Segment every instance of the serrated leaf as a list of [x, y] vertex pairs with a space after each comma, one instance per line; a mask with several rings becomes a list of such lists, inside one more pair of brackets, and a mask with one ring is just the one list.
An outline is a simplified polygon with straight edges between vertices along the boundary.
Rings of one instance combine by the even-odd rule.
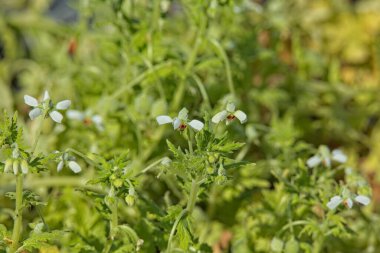
[[25, 240], [24, 239], [22, 246], [15, 252], [19, 253], [24, 252], [22, 251], [29, 250], [30, 251], [34, 249], [38, 249], [42, 247], [47, 246], [55, 240], [59, 239], [62, 233], [63, 232], [57, 231], [52, 231], [54, 232], [33, 233], [31, 233], [30, 237]]
[[176, 148], [173, 143], [172, 143], [168, 140], [167, 139], [167, 144], [170, 151], [173, 153], [174, 157], [178, 158], [182, 156], [183, 154], [182, 150], [180, 148]]
[[184, 219], [180, 222], [178, 223], [177, 230], [177, 234], [176, 234], [178, 239], [180, 248], [184, 250], [188, 250], [190, 245], [191, 245], [192, 239], [192, 237], [188, 227], [188, 223], [186, 219]]

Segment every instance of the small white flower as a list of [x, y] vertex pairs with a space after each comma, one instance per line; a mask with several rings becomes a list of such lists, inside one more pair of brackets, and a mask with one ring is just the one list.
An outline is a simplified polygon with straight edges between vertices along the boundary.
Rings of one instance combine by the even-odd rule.
[[81, 121], [86, 125], [90, 125], [94, 124], [96, 128], [100, 131], [104, 131], [103, 119], [102, 118], [100, 115], [94, 114], [90, 111], [89, 110], [82, 112], [84, 111], [72, 110], [68, 110], [66, 114], [66, 116], [70, 119], [74, 120]]
[[37, 99], [31, 96], [27, 95], [24, 96], [24, 103], [34, 108], [29, 112], [29, 116], [31, 120], [33, 120], [39, 116], [45, 114], [43, 115], [49, 114], [52, 120], [58, 123], [61, 123], [63, 118], [62, 114], [56, 110], [64, 110], [68, 109], [71, 104], [71, 100], [65, 100], [58, 102], [55, 106], [54, 104], [51, 100], [48, 91], [44, 92], [43, 100], [39, 103]]
[[216, 124], [217, 124], [220, 122], [225, 120], [227, 125], [233, 121], [236, 117], [242, 124], [245, 123], [247, 120], [247, 116], [244, 112], [240, 110], [236, 110], [235, 105], [234, 103], [228, 103], [225, 110], [219, 112], [212, 117], [212, 122]]
[[[342, 202], [346, 208], [352, 208], [353, 204], [353, 200], [352, 201], [351, 193], [346, 189], [345, 188], [342, 192], [342, 194], [340, 195], [333, 196], [327, 204], [327, 207], [331, 210], [335, 209], [338, 205], [339, 206]], [[361, 195], [357, 195], [357, 196], [353, 198], [355, 201], [363, 205], [368, 205], [370, 202], [370, 198], [366, 197], [368, 196]]]
[[172, 160], [170, 158], [166, 157], [164, 157], [161, 162], [161, 165], [168, 166], [171, 164]]
[[156, 119], [159, 125], [165, 124], [172, 123], [173, 125], [174, 130], [177, 130], [182, 131], [186, 129], [188, 125], [195, 130], [198, 131], [203, 130], [201, 129], [205, 126], [204, 125], [201, 121], [197, 120], [191, 120], [189, 123], [188, 118], [188, 110], [184, 107], [179, 113], [177, 117], [173, 118], [169, 116], [165, 115], [163, 115], [156, 117]]
[[307, 160], [306, 163], [309, 168], [313, 168], [317, 166], [321, 163], [322, 163], [327, 167], [331, 167], [331, 160], [335, 161], [339, 163], [345, 163], [347, 160], [347, 156], [339, 149], [334, 149], [331, 153], [330, 150], [327, 146], [321, 145], [319, 148], [318, 153]]
[[63, 168], [65, 165], [69, 167], [74, 173], [79, 173], [81, 170], [81, 168], [79, 164], [75, 161], [75, 157], [69, 156], [69, 154], [65, 152], [59, 157], [59, 162], [57, 166], [57, 171], [60, 172]]

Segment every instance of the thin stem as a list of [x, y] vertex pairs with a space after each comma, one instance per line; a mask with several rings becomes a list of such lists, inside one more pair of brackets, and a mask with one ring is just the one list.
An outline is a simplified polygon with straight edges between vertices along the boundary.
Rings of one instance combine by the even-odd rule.
[[109, 235], [109, 237], [103, 250], [103, 253], [107, 253], [111, 250], [113, 242], [115, 238], [118, 224], [118, 200], [116, 196], [115, 195], [115, 191], [113, 187], [112, 187], [109, 192], [110, 201], [109, 206], [111, 213], [111, 218], [109, 222], [110, 226]]
[[64, 187], [68, 186], [73, 187], [79, 187], [85, 190], [87, 190], [95, 192], [102, 194], [106, 194], [106, 192], [100, 188], [98, 187], [87, 185], [85, 184], [87, 180], [85, 179], [72, 176], [65, 176], [55, 177], [51, 176], [47, 178], [27, 178], [31, 180], [29, 180], [25, 181], [25, 188], [46, 187]]
[[[12, 245], [11, 245], [9, 253], [11, 253], [16, 252], [19, 246], [19, 241], [21, 236], [22, 230], [22, 222], [23, 200], [23, 174], [19, 172], [16, 176], [16, 189], [15, 218], [13, 230], [12, 235]], [[43, 117], [40, 121], [36, 134], [33, 146], [32, 147], [31, 153], [31, 157], [34, 156], [38, 142], [40, 137], [44, 119], [46, 115], [44, 114], [43, 113]]]
[[196, 202], [199, 186], [199, 182], [198, 184], [197, 180], [193, 179], [192, 182], [190, 193], [186, 209], [188, 211], [189, 215], [191, 215], [194, 209]]
[[183, 209], [181, 213], [179, 215], [175, 221], [171, 230], [171, 231], [168, 242], [167, 247], [166, 253], [170, 253], [171, 251], [171, 247], [173, 238], [177, 227], [182, 218], [188, 213], [187, 209]]
[[229, 89], [234, 98], [236, 98], [236, 94], [235, 89], [233, 82], [231, 71], [231, 69], [228, 57], [225, 51], [218, 41], [217, 41], [213, 39], [209, 39], [210, 43], [212, 44], [217, 51], [217, 52], [224, 62], [226, 71], [228, 86]]
[[244, 146], [238, 154], [235, 159], [237, 161], [242, 161], [248, 152], [250, 148], [250, 143], [248, 143], [248, 144]]
[[177, 109], [179, 106], [183, 97], [185, 90], [186, 79], [189, 75], [191, 70], [193, 67], [195, 63], [196, 57], [198, 53], [199, 48], [202, 42], [202, 35], [204, 34], [206, 27], [206, 22], [203, 22], [196, 35], [196, 37], [194, 45], [187, 62], [185, 66], [183, 75], [181, 77], [180, 84], [179, 82], [178, 88], [173, 100], [172, 107], [173, 110]]
[[34, 141], [31, 152], [31, 156], [33, 156], [36, 150], [37, 146], [41, 133], [43, 125], [44, 120], [46, 116], [46, 114], [43, 114], [36, 132], [35, 140]]
[[136, 175], [136, 177], [140, 176], [146, 173], [157, 165], [161, 163], [161, 162], [166, 158], [168, 157], [163, 157], [165, 158], [162, 158], [156, 161], [149, 165]]
[[192, 141], [193, 137], [192, 130], [189, 128], [188, 127], [187, 133], [187, 137], [189, 149], [190, 154], [193, 154], [193, 146]]
[[187, 204], [186, 208], [182, 210], [182, 211], [175, 221], [171, 230], [167, 246], [167, 248], [166, 252], [169, 253], [171, 252], [171, 247], [173, 238], [177, 227], [182, 218], [186, 215], [187, 216], [191, 216], [195, 206], [199, 187], [199, 182], [196, 181], [198, 180], [193, 179]]
[[12, 236], [12, 244], [9, 253], [15, 253], [19, 246], [19, 241], [21, 236], [22, 230], [22, 225], [23, 195], [23, 175], [22, 173], [18, 173], [16, 177], [16, 198], [15, 215], [15, 219], [13, 231]]
[[192, 77], [197, 85], [201, 95], [208, 108], [211, 108], [211, 104], [205, 87], [203, 83], [199, 77], [194, 73], [193, 72]]
[[289, 223], [282, 228], [279, 233], [281, 234], [282, 233], [286, 231], [287, 229], [292, 228], [295, 226], [300, 225], [305, 225], [309, 223], [308, 221], [304, 220], [296, 220], [298, 221], [293, 221]]
[[162, 64], [158, 65], [157, 65], [144, 72], [126, 84], [121, 86], [120, 88], [113, 93], [103, 99], [98, 105], [99, 107], [103, 106], [103, 103], [109, 100], [114, 100], [120, 97], [123, 93], [127, 91], [134, 86], [138, 84], [151, 75], [154, 74], [160, 70], [170, 67], [173, 67], [173, 62], [169, 61]]

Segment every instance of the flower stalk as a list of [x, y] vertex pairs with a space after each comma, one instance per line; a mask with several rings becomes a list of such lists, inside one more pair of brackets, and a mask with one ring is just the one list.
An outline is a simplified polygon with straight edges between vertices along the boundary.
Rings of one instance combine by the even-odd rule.
[[9, 253], [12, 253], [16, 252], [19, 246], [19, 241], [21, 236], [22, 230], [22, 221], [23, 201], [23, 174], [19, 172], [16, 176], [16, 196], [15, 215], [15, 219], [14, 226], [12, 234], [12, 244]]
[[108, 195], [108, 201], [107, 205], [109, 206], [111, 214], [111, 218], [109, 222], [110, 227], [109, 232], [109, 236], [107, 241], [103, 250], [103, 253], [107, 253], [110, 252], [113, 242], [115, 238], [118, 224], [118, 200], [115, 194], [115, 190], [113, 186], [111, 188]]

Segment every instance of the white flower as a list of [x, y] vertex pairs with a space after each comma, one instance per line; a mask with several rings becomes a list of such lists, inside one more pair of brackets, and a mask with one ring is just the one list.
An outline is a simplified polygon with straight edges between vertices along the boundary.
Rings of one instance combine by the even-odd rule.
[[104, 131], [103, 119], [102, 118], [100, 115], [94, 114], [90, 111], [89, 110], [82, 112], [84, 111], [72, 110], [68, 110], [66, 114], [66, 115], [69, 119], [81, 121], [86, 125], [90, 125], [94, 124], [96, 128], [100, 131]]
[[68, 109], [71, 104], [71, 100], [65, 100], [61, 101], [54, 105], [50, 98], [48, 91], [45, 91], [44, 95], [43, 100], [39, 103], [37, 99], [31, 96], [27, 95], [24, 96], [24, 103], [34, 108], [29, 112], [29, 116], [31, 120], [33, 120], [39, 116], [49, 114], [52, 120], [58, 123], [61, 123], [63, 118], [62, 114], [56, 110], [64, 110]]
[[186, 129], [188, 125], [194, 129], [194, 130], [199, 131], [204, 127], [204, 125], [201, 121], [197, 120], [191, 120], [189, 123], [188, 118], [188, 110], [185, 108], [183, 108], [174, 119], [169, 116], [165, 115], [163, 115], [156, 117], [156, 119], [159, 125], [171, 123], [173, 124], [173, 128], [176, 130], [182, 131]]
[[313, 168], [317, 166], [322, 162], [326, 167], [331, 167], [331, 160], [335, 161], [339, 163], [344, 163], [347, 161], [347, 157], [341, 150], [337, 149], [334, 149], [331, 153], [329, 149], [329, 148], [323, 145], [322, 144], [319, 148], [318, 153], [307, 160], [306, 163], [309, 168]]
[[161, 162], [161, 165], [168, 166], [171, 164], [172, 160], [170, 158], [166, 157], [164, 157]]
[[65, 152], [60, 156], [58, 165], [57, 166], [57, 171], [60, 172], [63, 168], [65, 165], [69, 167], [74, 173], [78, 173], [82, 170], [81, 169], [80, 165], [76, 162], [74, 157], [70, 156], [69, 155], [69, 154]]
[[[339, 195], [333, 196], [327, 204], [327, 207], [331, 210], [335, 209], [338, 206], [342, 203], [348, 208], [352, 208], [353, 204], [353, 200], [352, 200], [351, 194], [348, 190], [344, 189], [341, 195]], [[356, 200], [355, 201], [359, 203], [364, 205], [368, 205], [370, 202], [370, 198], [366, 197], [368, 196], [360, 195], [358, 195], [352, 199]]]
[[236, 117], [242, 124], [245, 123], [247, 120], [247, 116], [243, 111], [239, 110], [235, 110], [235, 104], [233, 103], [228, 103], [225, 110], [219, 112], [212, 117], [212, 122], [216, 124], [217, 124], [220, 122], [225, 120], [227, 125], [233, 121]]

